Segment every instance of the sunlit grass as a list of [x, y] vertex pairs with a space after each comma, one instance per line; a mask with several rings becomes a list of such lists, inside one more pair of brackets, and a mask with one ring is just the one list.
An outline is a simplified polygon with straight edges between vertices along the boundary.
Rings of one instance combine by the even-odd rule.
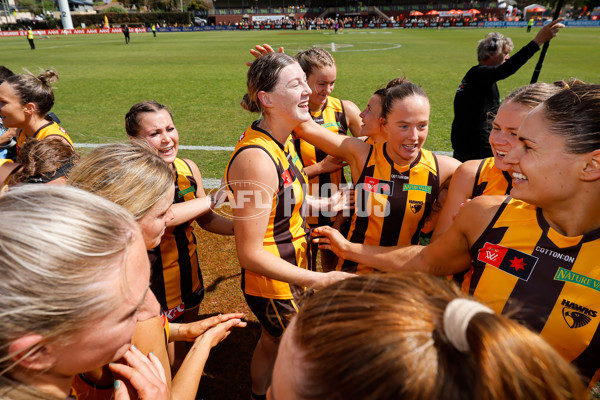
[[[314, 45], [337, 49], [333, 54], [338, 65], [338, 78], [333, 96], [353, 100], [362, 110], [374, 90], [384, 85], [390, 79], [404, 75], [424, 88], [428, 94], [432, 105], [430, 133], [426, 147], [435, 150], [451, 151], [449, 136], [453, 113], [452, 103], [456, 87], [468, 69], [476, 63], [475, 47], [488, 30], [477, 29], [429, 30], [377, 30], [367, 31], [347, 30], [337, 35], [325, 31], [217, 32], [165, 33], [153, 38], [151, 34], [132, 34], [131, 44], [126, 46], [121, 34], [54, 37], [37, 40], [37, 51], [30, 51], [24, 38], [2, 38], [2, 63], [17, 72], [25, 67], [34, 72], [41, 68], [55, 67], [61, 76], [56, 88], [56, 103], [53, 111], [60, 117], [64, 126], [76, 142], [97, 143], [125, 140], [123, 117], [131, 105], [139, 101], [154, 99], [171, 107], [183, 144], [192, 145], [234, 146], [242, 131], [257, 117], [245, 111], [238, 105], [245, 90], [245, 61], [252, 59], [247, 50], [257, 43], [268, 43], [286, 48], [291, 54]], [[600, 82], [600, 30], [592, 28], [570, 28], [563, 30], [551, 45], [539, 80], [549, 82], [574, 76], [589, 82]], [[191, 152], [184, 154], [197, 161], [205, 177], [220, 178], [228, 158], [227, 152]], [[503, 96], [520, 86], [529, 83], [537, 55], [516, 74], [498, 84]], [[501, 32], [513, 38], [517, 50], [533, 38], [535, 31], [529, 34], [523, 29], [501, 29]]]

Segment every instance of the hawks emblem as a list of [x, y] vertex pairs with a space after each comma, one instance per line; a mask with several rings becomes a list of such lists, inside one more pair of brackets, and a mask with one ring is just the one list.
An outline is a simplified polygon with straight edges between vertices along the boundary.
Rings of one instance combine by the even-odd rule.
[[411, 211], [415, 214], [416, 214], [422, 209], [424, 202], [422, 201], [413, 200], [409, 200], [409, 203]]
[[578, 328], [587, 325], [591, 321], [591, 317], [582, 313], [573, 310], [565, 307], [562, 311], [563, 317], [565, 321], [570, 328]]

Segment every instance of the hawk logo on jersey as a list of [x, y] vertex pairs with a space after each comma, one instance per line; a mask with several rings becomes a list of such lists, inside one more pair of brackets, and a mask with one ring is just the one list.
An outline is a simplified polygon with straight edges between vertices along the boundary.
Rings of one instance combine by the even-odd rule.
[[364, 190], [370, 192], [390, 196], [393, 194], [394, 182], [390, 181], [383, 180], [371, 177], [366, 177], [365, 179]]
[[422, 208], [424, 203], [423, 201], [412, 200], [409, 200], [409, 203], [411, 211], [415, 214], [419, 212]]
[[597, 316], [597, 311], [584, 307], [563, 298], [561, 305], [565, 306], [562, 311], [563, 318], [568, 326], [572, 329], [582, 327], [588, 324], [591, 320]]
[[534, 256], [509, 248], [487, 242], [486, 242], [484, 246], [478, 250], [478, 260], [503, 271], [520, 279], [527, 281], [536, 265], [538, 258]]

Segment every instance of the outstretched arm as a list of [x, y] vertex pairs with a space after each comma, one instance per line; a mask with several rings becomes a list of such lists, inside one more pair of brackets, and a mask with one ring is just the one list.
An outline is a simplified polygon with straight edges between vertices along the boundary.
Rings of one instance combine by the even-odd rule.
[[371, 146], [359, 139], [351, 137], [336, 134], [320, 125], [311, 119], [299, 125], [295, 130], [295, 134], [330, 155], [343, 159], [350, 165], [353, 179], [358, 177], [367, 159]]
[[[233, 221], [232, 221], [217, 214], [209, 207], [208, 211], [200, 215], [200, 216], [195, 219], [202, 228], [210, 232], [223, 235], [233, 235]], [[203, 187], [200, 172], [196, 164], [190, 160], [185, 160], [190, 166], [190, 168], [197, 183], [197, 190], [196, 197], [203, 200], [210, 205], [211, 200], [206, 194]]]
[[196, 336], [193, 345], [187, 354], [172, 382], [171, 397], [172, 400], [195, 400], [203, 370], [212, 348], [229, 336], [233, 327], [245, 327], [247, 323], [238, 318], [228, 318], [232, 315], [219, 315], [200, 322], [204, 322], [205, 331], [201, 334]]
[[471, 198], [475, 181], [477, 170], [482, 160], [470, 160], [459, 166], [452, 177], [447, 196], [441, 211], [432, 237], [432, 241], [436, 240], [446, 232], [452, 223], [462, 204], [467, 202]]
[[317, 163], [304, 167], [304, 171], [309, 179], [324, 173], [328, 173], [337, 171], [342, 168], [349, 164], [341, 158], [334, 157], [328, 154], [323, 160]]
[[451, 275], [463, 271], [469, 267], [471, 261], [470, 246], [484, 231], [504, 198], [499, 196], [485, 196], [477, 199], [461, 209], [454, 223], [442, 237], [428, 246], [397, 246], [389, 247], [373, 246], [349, 242], [337, 231], [329, 227], [318, 227], [313, 230], [313, 235], [320, 248], [329, 249], [335, 252], [339, 257], [351, 260], [388, 272], [413, 271], [424, 272], [439, 276]]
[[275, 166], [270, 158], [263, 150], [251, 148], [242, 151], [236, 156], [229, 169], [227, 178], [232, 192], [236, 248], [240, 263], [244, 268], [269, 278], [302, 286], [319, 289], [338, 280], [347, 278], [353, 275], [338, 272], [334, 273], [322, 273], [310, 271], [293, 265], [263, 248], [263, 242], [269, 223], [271, 208], [275, 191], [278, 184], [278, 179]]
[[362, 124], [362, 119], [360, 116], [361, 111], [356, 104], [349, 100], [342, 100], [343, 105], [349, 129], [353, 137], [360, 137], [361, 126]]
[[539, 50], [541, 45], [550, 40], [558, 33], [559, 29], [564, 27], [564, 24], [560, 23], [565, 19], [560, 18], [553, 21], [542, 28], [540, 30], [534, 39], [509, 58], [507, 61], [500, 65], [489, 69], [494, 81], [502, 80], [512, 75], [520, 68]]

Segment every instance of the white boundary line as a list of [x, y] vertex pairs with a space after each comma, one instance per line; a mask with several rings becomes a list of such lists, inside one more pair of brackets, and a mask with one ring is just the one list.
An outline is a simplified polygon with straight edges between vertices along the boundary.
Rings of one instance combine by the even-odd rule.
[[[234, 151], [235, 147], [217, 146], [199, 146], [179, 145], [179, 149], [185, 150], [204, 151]], [[74, 143], [74, 148], [95, 148], [106, 145], [111, 143]]]
[[[183, 150], [202, 151], [224, 151], [233, 152], [236, 147], [216, 146], [196, 146], [182, 145], [178, 147]], [[203, 187], [209, 189], [216, 189], [220, 187], [221, 183], [221, 179], [211, 178], [203, 178]], [[108, 144], [106, 143], [102, 144], [88, 143], [74, 143], [74, 148], [95, 148]], [[442, 155], [446, 155], [451, 156], [453, 152], [443, 151], [434, 151], [435, 154]]]
[[[179, 149], [185, 150], [200, 151], [227, 151], [231, 152], [235, 150], [235, 147], [231, 146], [202, 146], [184, 145], [180, 145]], [[96, 144], [98, 143], [74, 143], [74, 148], [96, 148], [111, 143]], [[447, 151], [433, 151], [435, 154], [451, 156], [453, 152]]]

